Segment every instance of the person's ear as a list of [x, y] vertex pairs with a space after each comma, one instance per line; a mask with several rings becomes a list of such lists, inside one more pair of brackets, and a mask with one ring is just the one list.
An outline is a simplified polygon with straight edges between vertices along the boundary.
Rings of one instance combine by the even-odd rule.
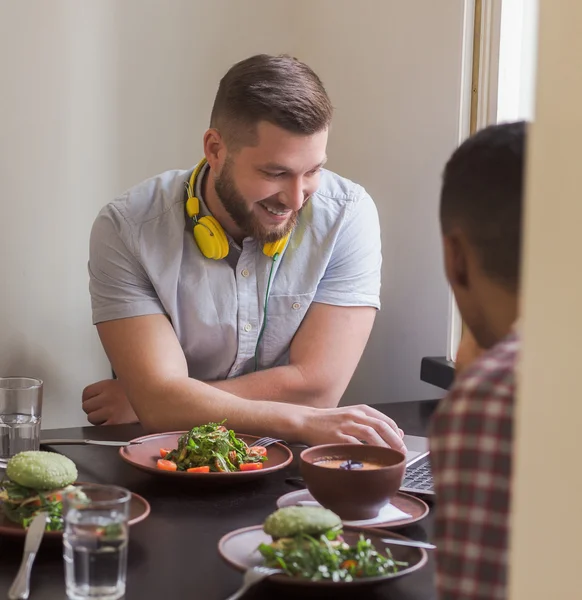
[[468, 248], [465, 236], [456, 231], [453, 231], [443, 236], [444, 263], [446, 276], [450, 284], [454, 288], [467, 288], [469, 284], [469, 270], [468, 265], [469, 261]]
[[226, 155], [226, 145], [218, 129], [210, 128], [204, 134], [203, 142], [204, 154], [209, 165], [214, 172], [220, 172]]

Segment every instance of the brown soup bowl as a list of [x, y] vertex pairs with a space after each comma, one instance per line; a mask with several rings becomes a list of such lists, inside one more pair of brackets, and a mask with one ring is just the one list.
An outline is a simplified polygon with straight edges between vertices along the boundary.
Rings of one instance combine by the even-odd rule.
[[[343, 520], [362, 520], [375, 518], [383, 506], [398, 492], [403, 480], [406, 464], [406, 457], [402, 452], [386, 447], [362, 444], [330, 444], [311, 447], [303, 451], [300, 456], [300, 470], [309, 491], [317, 502], [336, 513]], [[351, 461], [349, 469], [339, 467], [342, 462], [346, 466], [347, 461]], [[358, 469], [358, 463], [364, 466]]]

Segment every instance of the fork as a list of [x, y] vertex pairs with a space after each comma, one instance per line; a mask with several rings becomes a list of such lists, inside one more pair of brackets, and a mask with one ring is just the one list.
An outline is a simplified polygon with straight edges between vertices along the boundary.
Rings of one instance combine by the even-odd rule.
[[300, 447], [305, 448], [309, 447], [305, 444], [299, 443], [289, 443], [282, 439], [275, 438], [271, 437], [263, 437], [253, 442], [253, 446], [260, 446], [267, 447], [276, 443], [281, 443], [289, 447]]
[[278, 443], [282, 443], [286, 445], [288, 443], [284, 440], [271, 437], [263, 437], [253, 442], [253, 446], [258, 446], [267, 447], [273, 444]]
[[232, 595], [227, 598], [227, 600], [237, 600], [243, 597], [243, 596], [252, 586], [273, 575], [283, 573], [282, 569], [276, 569], [259, 566], [248, 569], [245, 573], [242, 586]]

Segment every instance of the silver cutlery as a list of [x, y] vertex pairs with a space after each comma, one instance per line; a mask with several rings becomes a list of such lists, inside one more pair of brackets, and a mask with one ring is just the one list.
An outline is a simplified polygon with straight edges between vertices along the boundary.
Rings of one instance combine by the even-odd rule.
[[302, 447], [306, 448], [309, 447], [305, 444], [297, 443], [289, 443], [282, 439], [265, 436], [253, 442], [253, 446], [258, 446], [267, 447], [276, 443], [280, 443], [285, 445], [289, 447]]
[[30, 579], [31, 569], [44, 534], [48, 514], [43, 512], [35, 516], [30, 525], [26, 533], [24, 550], [21, 565], [14, 581], [8, 592], [8, 596], [9, 600], [24, 600], [29, 597]]
[[101, 440], [79, 439], [41, 439], [40, 444], [43, 445], [96, 445], [100, 446], [123, 447], [141, 444], [141, 441], [109, 441]]
[[254, 585], [267, 578], [273, 575], [283, 573], [283, 571], [279, 569], [274, 569], [260, 566], [256, 566], [247, 570], [245, 573], [242, 586], [232, 595], [227, 598], [227, 600], [238, 600]]
[[271, 437], [263, 437], [253, 442], [254, 447], [255, 446], [260, 446], [267, 447], [275, 443], [281, 443], [286, 445], [288, 443], [284, 440]]
[[409, 540], [386, 538], [388, 539], [382, 539], [381, 541], [387, 544], [404, 546], [421, 548], [429, 550], [437, 549], [435, 545], [425, 542], [413, 540]]

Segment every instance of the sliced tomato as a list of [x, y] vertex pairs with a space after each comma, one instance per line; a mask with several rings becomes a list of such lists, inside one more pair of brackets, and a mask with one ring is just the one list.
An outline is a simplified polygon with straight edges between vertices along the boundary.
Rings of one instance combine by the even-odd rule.
[[162, 448], [160, 448], [160, 454], [161, 458], [165, 458], [171, 451], [170, 449]]
[[168, 460], [162, 459], [158, 459], [157, 464], [157, 468], [162, 469], [160, 470], [175, 471], [177, 470], [177, 465], [175, 462]]
[[187, 469], [188, 474], [189, 473], [197, 473], [195, 472], [202, 473], [206, 473], [210, 472], [210, 467], [208, 466], [200, 466], [198, 467], [194, 467]]
[[263, 468], [263, 464], [261, 463], [244, 463], [239, 465], [240, 471], [250, 471], [259, 470]]

